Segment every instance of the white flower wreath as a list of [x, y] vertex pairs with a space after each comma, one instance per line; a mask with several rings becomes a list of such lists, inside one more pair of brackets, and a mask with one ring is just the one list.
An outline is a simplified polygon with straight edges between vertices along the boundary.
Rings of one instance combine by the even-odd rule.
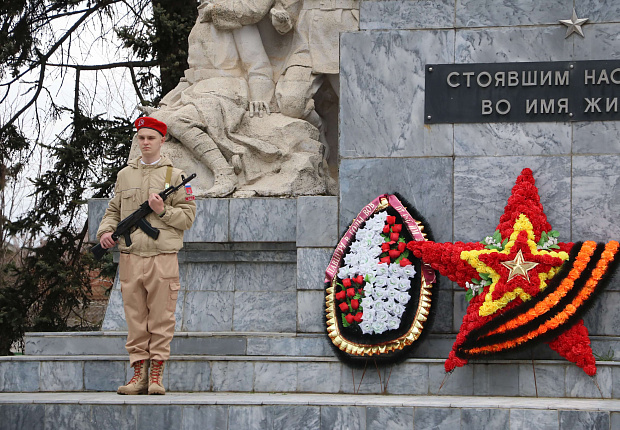
[[411, 265], [402, 267], [397, 263], [380, 263], [379, 257], [382, 252], [381, 245], [386, 241], [382, 235], [388, 214], [386, 211], [381, 211], [370, 217], [362, 228], [357, 231], [356, 238], [350, 245], [350, 251], [344, 258], [344, 265], [339, 269], [338, 274], [339, 279], [351, 278], [361, 274], [365, 278], [364, 293], [360, 306], [363, 311], [363, 316], [360, 328], [364, 334], [380, 334], [388, 330], [397, 329], [400, 325], [402, 316], [410, 299], [409, 290], [411, 286], [410, 281], [416, 274], [415, 268]]

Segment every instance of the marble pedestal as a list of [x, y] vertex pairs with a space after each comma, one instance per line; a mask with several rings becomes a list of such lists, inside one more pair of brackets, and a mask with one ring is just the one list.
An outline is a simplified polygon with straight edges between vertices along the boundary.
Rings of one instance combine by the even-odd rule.
[[[227, 332], [321, 333], [325, 330], [323, 281], [324, 273], [338, 238], [338, 197], [319, 196], [290, 199], [197, 199], [197, 218], [191, 229], [185, 232], [185, 245], [179, 254], [181, 287], [176, 310], [177, 322], [176, 330], [186, 332]], [[111, 331], [126, 330], [119, 284], [116, 280], [101, 330]], [[107, 200], [91, 200], [89, 204], [91, 241], [107, 204]]]

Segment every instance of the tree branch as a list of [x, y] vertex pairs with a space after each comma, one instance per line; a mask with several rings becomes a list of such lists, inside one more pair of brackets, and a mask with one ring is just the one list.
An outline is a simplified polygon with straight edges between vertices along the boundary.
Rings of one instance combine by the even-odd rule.
[[47, 53], [42, 55], [37, 51], [39, 58], [40, 59], [25, 72], [20, 75], [23, 76], [28, 72], [32, 71], [37, 66], [41, 67], [37, 89], [34, 95], [27, 104], [8, 120], [0, 129], [0, 135], [4, 133], [7, 129], [10, 126], [34, 103], [40, 93], [43, 86], [43, 82], [45, 75], [45, 64], [50, 57], [72, 34], [77, 29], [95, 12], [121, 0], [105, 0], [105, 1], [94, 6], [86, 12], [74, 23], [70, 29], [66, 31], [60, 39], [49, 49]]
[[41, 68], [38, 82], [37, 83], [37, 87], [36, 91], [34, 95], [28, 103], [24, 106], [8, 121], [0, 128], [0, 136], [36, 101], [43, 88], [43, 83], [45, 75], [45, 64], [41, 64]]
[[78, 115], [79, 105], [79, 101], [80, 79], [80, 73], [81, 69], [78, 68], [76, 71], [75, 81], [74, 98], [74, 123], [77, 115]]
[[50, 11], [49, 10], [43, 15], [29, 22], [29, 24], [33, 25], [38, 22], [45, 21], [41, 25], [34, 27], [33, 30], [35, 31], [43, 27], [48, 24], [53, 20], [79, 14], [88, 11], [88, 9], [82, 9], [84, 10], [73, 11], [64, 13], [60, 13], [56, 15], [50, 16], [48, 15]]
[[138, 95], [140, 102], [141, 105], [145, 105], [145, 101], [142, 95], [138, 84], [137, 81], [133, 67], [130, 67], [129, 69], [132, 80], [133, 85], [137, 95]]
[[107, 64], [95, 65], [84, 65], [64, 64], [46, 63], [46, 66], [53, 67], [63, 67], [76, 69], [83, 70], [103, 70], [124, 67], [130, 68], [139, 67], [148, 67], [155, 66], [158, 64], [156, 60], [151, 60], [149, 61], [132, 61], [112, 63]]

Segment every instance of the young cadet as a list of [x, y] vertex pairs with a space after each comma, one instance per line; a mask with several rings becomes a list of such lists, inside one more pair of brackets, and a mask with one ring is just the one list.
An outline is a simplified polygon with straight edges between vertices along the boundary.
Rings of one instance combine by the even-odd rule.
[[170, 357], [170, 343], [174, 334], [175, 320], [174, 312], [180, 286], [177, 253], [183, 246], [183, 231], [190, 228], [195, 218], [196, 208], [191, 186], [185, 186], [185, 192], [180, 190], [163, 201], [158, 194], [169, 186], [180, 183], [184, 174], [181, 170], [174, 168], [170, 160], [160, 154], [167, 130], [167, 125], [151, 117], [142, 117], [135, 121], [139, 146], [142, 156], [132, 160], [118, 174], [114, 195], [105, 213], [98, 230], [97, 235], [102, 247], [108, 249], [115, 245], [112, 235], [118, 223], [137, 209], [147, 199], [153, 212], [145, 218], [151, 225], [159, 230], [158, 239], [152, 239], [139, 228], [132, 232], [130, 247], [123, 237], [119, 243], [120, 256], [119, 275], [128, 333], [126, 346], [134, 372], [133, 378], [125, 385], [118, 388], [117, 394], [166, 394], [162, 382], [165, 361]]

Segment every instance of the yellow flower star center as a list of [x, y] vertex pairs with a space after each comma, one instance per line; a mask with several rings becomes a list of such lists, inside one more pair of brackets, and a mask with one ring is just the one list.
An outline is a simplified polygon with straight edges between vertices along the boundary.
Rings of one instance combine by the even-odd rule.
[[[536, 256], [543, 255], [559, 258], [563, 261], [568, 260], [568, 254], [562, 251], [558, 252], [542, 250], [538, 250], [533, 230], [533, 226], [526, 215], [520, 214], [513, 227], [513, 231], [505, 247], [502, 251], [494, 249], [473, 250], [461, 252], [460, 258], [472, 266], [479, 273], [488, 275], [492, 281], [485, 295], [484, 301], [479, 310], [479, 316], [491, 315], [507, 306], [512, 301], [518, 297], [525, 302], [532, 297], [520, 285], [508, 290], [499, 298], [494, 300], [493, 295], [501, 276], [497, 271], [480, 260], [481, 255], [496, 253], [507, 255], [511, 255], [519, 234], [523, 231], [527, 232], [527, 246], [531, 254]], [[510, 261], [500, 263], [509, 270], [509, 274], [505, 282], [509, 282], [515, 278], [524, 277], [529, 283], [530, 279], [528, 272], [538, 265], [538, 263], [525, 260], [520, 248], [515, 257]], [[541, 291], [545, 289], [548, 281], [559, 271], [561, 265], [551, 267], [547, 272], [538, 272], [539, 284], [537, 288]]]

